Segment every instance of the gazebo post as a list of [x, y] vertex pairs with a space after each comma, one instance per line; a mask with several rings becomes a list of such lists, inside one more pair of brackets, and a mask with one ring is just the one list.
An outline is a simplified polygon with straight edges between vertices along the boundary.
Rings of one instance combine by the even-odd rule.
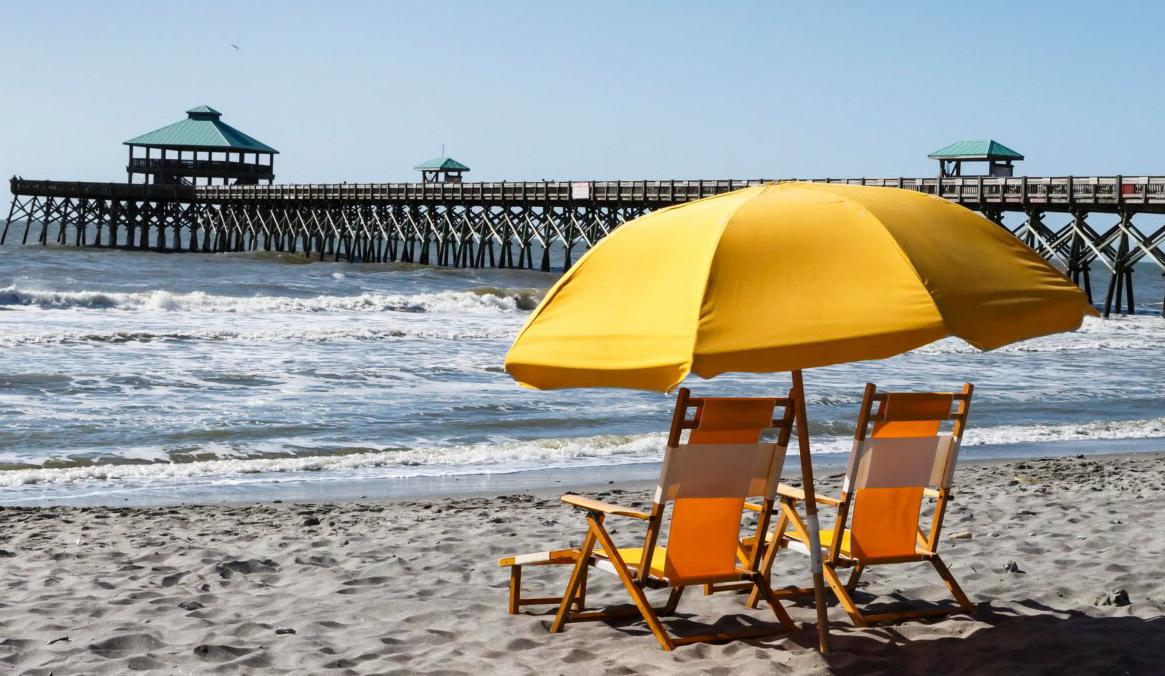
[[795, 402], [795, 414], [802, 478], [802, 488], [805, 496], [806, 528], [808, 536], [808, 545], [814, 589], [814, 598], [817, 615], [817, 629], [820, 652], [825, 655], [828, 651], [828, 609], [825, 602], [824, 582], [817, 511], [813, 474], [802, 369], [796, 369], [791, 372], [792, 377], [793, 395]]

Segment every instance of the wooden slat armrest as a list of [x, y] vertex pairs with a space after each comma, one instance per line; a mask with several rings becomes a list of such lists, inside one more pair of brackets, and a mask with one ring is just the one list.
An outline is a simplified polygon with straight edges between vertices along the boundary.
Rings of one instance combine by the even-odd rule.
[[577, 561], [578, 549], [563, 549], [561, 550], [550, 550], [537, 553], [521, 555], [514, 555], [503, 557], [498, 560], [499, 567], [505, 567], [527, 565], [552, 565], [573, 563]]
[[589, 511], [634, 518], [644, 520], [650, 519], [650, 515], [640, 511], [631, 509], [581, 496], [571, 494], [561, 495], [561, 501], [572, 506]]
[[[798, 501], [805, 501], [805, 494], [803, 489], [790, 486], [783, 484], [779, 484], [778, 489], [778, 495]], [[840, 500], [819, 494], [815, 494], [815, 498], [817, 502], [835, 506], [841, 505]]]

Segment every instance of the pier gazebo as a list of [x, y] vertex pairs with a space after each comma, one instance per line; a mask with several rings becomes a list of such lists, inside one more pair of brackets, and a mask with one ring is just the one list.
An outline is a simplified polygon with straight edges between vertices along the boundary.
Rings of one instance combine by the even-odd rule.
[[136, 176], [141, 176], [143, 183], [177, 185], [219, 184], [254, 185], [262, 181], [273, 183], [273, 157], [278, 151], [221, 121], [221, 112], [204, 105], [188, 110], [186, 119], [125, 141], [129, 149], [127, 181], [134, 184]]
[[1023, 160], [1024, 156], [997, 141], [987, 139], [962, 141], [948, 145], [928, 155], [928, 158], [938, 160], [940, 168], [939, 177], [962, 177], [962, 162], [988, 162], [988, 176], [999, 177], [1013, 177], [1014, 169], [1013, 161]]
[[458, 183], [462, 182], [462, 173], [470, 171], [469, 167], [450, 157], [438, 157], [417, 165], [413, 168], [421, 172], [423, 183], [443, 182]]

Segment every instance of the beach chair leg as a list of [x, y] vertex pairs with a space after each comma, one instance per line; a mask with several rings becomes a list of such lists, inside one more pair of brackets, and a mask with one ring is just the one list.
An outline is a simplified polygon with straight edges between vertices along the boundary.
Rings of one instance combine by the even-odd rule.
[[761, 575], [756, 578], [753, 594], [759, 594], [763, 595], [781, 624], [786, 630], [791, 632], [795, 630], [796, 626], [792, 619], [779, 600], [775, 598], [774, 593], [766, 576]]
[[847, 587], [843, 584], [834, 567], [827, 562], [823, 566], [823, 572], [827, 582], [834, 592], [840, 603], [853, 622], [855, 626], [862, 627], [867, 626], [867, 621], [857, 607], [851, 596]]
[[965, 612], [970, 613], [974, 612], [974, 607], [940, 557], [937, 554], [930, 558], [930, 561], [944, 581], [948, 589], [956, 601]]
[[[759, 542], [757, 546], [764, 546], [765, 548], [760, 569], [761, 576], [766, 580], [766, 585], [771, 578], [771, 573], [777, 552], [780, 548], [780, 544], [788, 525], [788, 517], [783, 508], [774, 529], [772, 541], [766, 544]], [[754, 586], [747, 601], [747, 607], [754, 609], [759, 606], [760, 597], [758, 588]]]
[[751, 559], [751, 547], [747, 547], [744, 543], [738, 543], [737, 548], [737, 556], [742, 566], [748, 566]]
[[509, 614], [518, 614], [520, 609], [521, 581], [521, 565], [512, 565], [509, 586], [509, 599], [508, 610]]
[[587, 588], [589, 570], [589, 566], [584, 566], [581, 571], [579, 585], [574, 599], [576, 612], [585, 610], [585, 600]]
[[585, 578], [590, 556], [593, 550], [596, 540], [595, 532], [589, 528], [585, 537], [566, 589], [561, 599], [558, 611], [549, 629], [550, 633], [559, 633], [568, 619], [568, 614], [570, 607], [574, 601], [580, 582]]
[[670, 651], [674, 649], [675, 645], [663, 626], [641, 587], [637, 583], [619, 554], [617, 547], [603, 527], [601, 521], [593, 514], [588, 514], [587, 518], [590, 523], [591, 529], [590, 533], [597, 538], [607, 555], [618, 576], [623, 583], [642, 616], [663, 650]]
[[852, 570], [849, 579], [845, 585], [847, 590], [852, 593], [855, 590], [864, 570], [864, 566], [857, 564]]
[[664, 607], [659, 610], [659, 614], [666, 615], [672, 615], [677, 609], [685, 587], [673, 587], [672, 589], [667, 602]]

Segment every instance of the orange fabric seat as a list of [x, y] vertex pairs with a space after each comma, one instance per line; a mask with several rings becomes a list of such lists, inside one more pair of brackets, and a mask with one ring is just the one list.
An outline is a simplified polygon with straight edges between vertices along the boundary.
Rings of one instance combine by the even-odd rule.
[[[834, 533], [832, 529], [827, 530], [823, 529], [819, 531], [820, 544], [822, 548], [829, 549], [833, 544]], [[840, 549], [842, 556], [851, 557], [851, 531], [847, 528], [844, 532]], [[807, 545], [797, 532], [790, 530], [784, 534], [789, 539], [796, 540]], [[772, 539], [771, 534], [767, 539], [771, 542]]]
[[[649, 573], [652, 578], [666, 583], [670, 585], [679, 585], [696, 580], [703, 582], [711, 578], [705, 575], [688, 576], [678, 575], [673, 571], [667, 570], [667, 546], [656, 546], [652, 555]], [[639, 547], [618, 549], [619, 556], [628, 567], [637, 571], [641, 568], [643, 557], [643, 548]], [[718, 576], [727, 579], [735, 579], [739, 573], [739, 569], [731, 573], [722, 573]], [[594, 551], [594, 555], [606, 559], [611, 558], [598, 546]]]
[[[665, 572], [666, 552], [666, 547], [656, 546], [652, 555], [649, 574], [654, 577], [662, 579], [668, 579]], [[618, 552], [623, 561], [631, 568], [639, 570], [643, 560], [643, 548], [638, 546], [633, 548], [618, 548]], [[601, 547], [596, 547], [594, 555], [604, 558], [611, 558]]]

